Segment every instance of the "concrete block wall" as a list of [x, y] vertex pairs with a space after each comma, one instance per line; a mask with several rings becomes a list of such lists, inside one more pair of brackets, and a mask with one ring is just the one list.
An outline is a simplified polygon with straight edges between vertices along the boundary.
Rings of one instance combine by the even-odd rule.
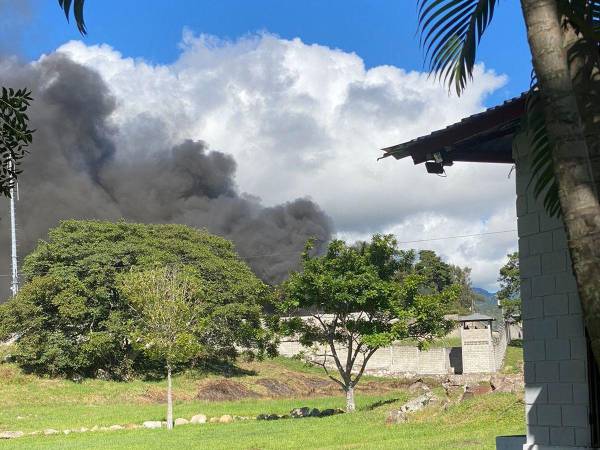
[[[420, 350], [414, 346], [407, 346], [394, 345], [377, 350], [370, 359], [365, 372], [372, 374], [397, 374], [406, 373], [428, 375], [454, 373], [454, 368], [459, 364], [455, 361], [451, 361], [451, 352], [454, 359], [456, 358], [458, 349], [442, 348], [432, 348], [428, 350]], [[296, 341], [290, 340], [281, 342], [278, 351], [283, 356], [292, 357], [303, 353], [309, 359], [325, 362], [328, 367], [335, 369], [335, 363], [328, 348], [322, 347], [311, 349], [303, 347]], [[342, 347], [336, 347], [336, 351], [343, 361], [346, 357], [346, 349]], [[363, 361], [359, 355], [354, 366], [358, 368]], [[324, 353], [330, 356], [323, 357]]]
[[491, 330], [488, 328], [481, 328], [477, 329], [462, 329], [462, 343], [463, 373], [482, 373], [495, 372], [496, 369], [493, 344], [492, 343]]
[[590, 431], [588, 418], [589, 400], [587, 378], [587, 351], [580, 305], [567, 247], [565, 231], [561, 220], [551, 218], [546, 214], [542, 204], [534, 199], [529, 181], [531, 156], [523, 138], [518, 136], [514, 146], [516, 166], [517, 204], [521, 281], [525, 372], [527, 439], [524, 449], [561, 448], [587, 448], [590, 444]]

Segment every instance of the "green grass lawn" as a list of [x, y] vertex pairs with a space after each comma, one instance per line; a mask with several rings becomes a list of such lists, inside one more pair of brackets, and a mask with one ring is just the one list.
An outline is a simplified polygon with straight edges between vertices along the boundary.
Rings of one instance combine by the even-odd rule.
[[[448, 408], [432, 407], [411, 417], [408, 423], [397, 425], [385, 425], [385, 419], [389, 411], [399, 407], [411, 396], [415, 396], [394, 379], [366, 377], [357, 395], [358, 412], [323, 418], [285, 419], [274, 421], [247, 420], [226, 424], [188, 425], [177, 427], [173, 431], [141, 429], [30, 436], [0, 442], [0, 449], [194, 449], [464, 449], [494, 449], [495, 435], [522, 434], [524, 429], [524, 407], [520, 395], [496, 393], [477, 397], [466, 402], [453, 404]], [[84, 427], [139, 424], [147, 420], [164, 420], [164, 381], [145, 381], [119, 382], [88, 380], [78, 383], [64, 380], [46, 379], [24, 374], [12, 364], [1, 364], [0, 369], [0, 430], [31, 432], [52, 428], [60, 431]], [[286, 414], [294, 407], [343, 408], [345, 401], [341, 392], [329, 390], [293, 394], [293, 398], [271, 397], [260, 383], [265, 379], [293, 382], [307, 379], [324, 384], [326, 379], [320, 370], [291, 359], [279, 358], [271, 361], [242, 364], [244, 371], [226, 378], [228, 382], [234, 381], [260, 397], [225, 401], [198, 400], [197, 391], [207, 383], [223, 381], [224, 377], [209, 373], [190, 372], [174, 378], [175, 416], [187, 418], [200, 413], [213, 417], [225, 414], [254, 417], [261, 413]], [[518, 347], [512, 347], [507, 363], [518, 360]]]
[[[384, 420], [388, 410], [402, 403], [388, 403], [371, 410], [370, 406], [383, 399], [361, 397], [358, 402], [363, 406], [355, 413], [323, 418], [293, 419], [274, 421], [248, 421], [223, 424], [188, 425], [179, 427], [172, 431], [139, 429], [110, 432], [93, 432], [64, 435], [25, 437], [0, 443], [0, 448], [31, 449], [161, 449], [165, 448], [242, 449], [443, 449], [454, 448], [493, 449], [495, 436], [502, 434], [514, 434], [523, 432], [523, 403], [510, 394], [495, 394], [481, 397], [456, 405], [445, 411], [401, 425], [385, 425]], [[211, 411], [226, 413], [270, 410], [284, 412], [293, 402], [272, 402], [224, 403], [213, 406]], [[319, 407], [341, 406], [343, 402], [338, 399], [323, 399], [313, 402], [302, 402]], [[113, 422], [128, 412], [119, 408], [113, 408]], [[61, 417], [72, 423], [78, 421], [75, 411], [71, 418]], [[195, 405], [197, 410], [203, 405]], [[180, 405], [176, 410], [183, 411]]]
[[509, 374], [519, 373], [523, 371], [523, 353], [522, 340], [513, 340], [507, 347], [505, 357], [504, 366], [502, 372]]

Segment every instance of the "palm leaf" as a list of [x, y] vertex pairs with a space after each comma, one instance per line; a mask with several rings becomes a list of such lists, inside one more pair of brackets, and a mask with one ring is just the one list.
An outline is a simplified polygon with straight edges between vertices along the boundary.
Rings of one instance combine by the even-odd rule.
[[87, 32], [83, 13], [85, 0], [66, 0], [58, 0], [59, 6], [63, 10], [68, 21], [70, 17], [71, 7], [73, 4], [73, 13], [76, 23], [78, 29], [82, 35], [85, 35]]
[[500, 0], [418, 0], [418, 20], [422, 46], [425, 51], [425, 57], [429, 65], [429, 70], [450, 87], [454, 85], [456, 92], [460, 95], [471, 78], [475, 63], [477, 47], [485, 31], [492, 20], [495, 8]]
[[548, 139], [542, 102], [535, 76], [533, 74], [531, 86], [526, 103], [526, 113], [522, 120], [521, 127], [523, 131], [525, 131], [532, 154], [531, 176], [528, 187], [533, 183], [533, 193], [536, 198], [540, 198], [543, 194], [543, 205], [547, 213], [551, 217], [559, 217], [561, 213], [558, 191], [558, 184], [555, 177], [550, 143]]

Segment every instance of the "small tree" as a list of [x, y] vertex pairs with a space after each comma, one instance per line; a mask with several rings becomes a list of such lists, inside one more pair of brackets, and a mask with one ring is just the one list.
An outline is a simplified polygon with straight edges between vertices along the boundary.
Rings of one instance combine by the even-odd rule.
[[[319, 348], [320, 354], [316, 363], [322, 366], [328, 376], [346, 392], [347, 412], [355, 411], [354, 388], [359, 382], [370, 359], [377, 350], [399, 339], [413, 338], [424, 344], [436, 337], [445, 336], [452, 327], [452, 323], [444, 318], [447, 306], [453, 302], [457, 293], [454, 286], [440, 293], [423, 294], [426, 282], [423, 277], [415, 274], [405, 275], [400, 282], [396, 276], [402, 262], [396, 241], [392, 236], [375, 235], [370, 242], [351, 247], [339, 239], [331, 242], [325, 255], [321, 257], [309, 257], [310, 241], [302, 258], [304, 272], [292, 274], [282, 288], [281, 300], [277, 305], [279, 312], [286, 315], [282, 320], [282, 334], [298, 336], [302, 346]], [[300, 309], [314, 311], [308, 320], [292, 316]], [[328, 358], [333, 358], [339, 377], [331, 375], [328, 365]]]
[[167, 378], [167, 429], [173, 429], [172, 380], [172, 371], [175, 365], [185, 362], [197, 355], [201, 349], [196, 330], [200, 325], [196, 311], [201, 289], [195, 278], [181, 269], [171, 268], [160, 268], [138, 272], [132, 272], [124, 276], [119, 287], [122, 295], [126, 297], [135, 313], [135, 319], [131, 321], [131, 338], [144, 352], [164, 360]]
[[519, 262], [519, 253], [515, 252], [507, 255], [508, 261], [500, 270], [500, 275], [498, 279], [501, 288], [496, 294], [502, 308], [505, 320], [511, 318], [520, 323], [521, 319], [520, 279]]

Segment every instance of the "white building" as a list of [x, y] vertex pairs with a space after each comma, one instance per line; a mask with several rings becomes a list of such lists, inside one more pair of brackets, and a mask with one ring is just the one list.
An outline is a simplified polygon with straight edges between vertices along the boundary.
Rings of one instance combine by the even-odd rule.
[[546, 213], [542, 204], [534, 198], [530, 181], [531, 155], [525, 138], [519, 131], [521, 118], [525, 110], [525, 97], [521, 96], [441, 130], [409, 142], [384, 149], [385, 155], [400, 159], [411, 156], [415, 164], [425, 163], [428, 173], [440, 173], [447, 166], [459, 161], [515, 164], [521, 283], [525, 372], [525, 391], [527, 435], [523, 437], [498, 437], [497, 449], [541, 450], [560, 449], [588, 449], [600, 447], [600, 375], [590, 355], [562, 220], [550, 218]]

